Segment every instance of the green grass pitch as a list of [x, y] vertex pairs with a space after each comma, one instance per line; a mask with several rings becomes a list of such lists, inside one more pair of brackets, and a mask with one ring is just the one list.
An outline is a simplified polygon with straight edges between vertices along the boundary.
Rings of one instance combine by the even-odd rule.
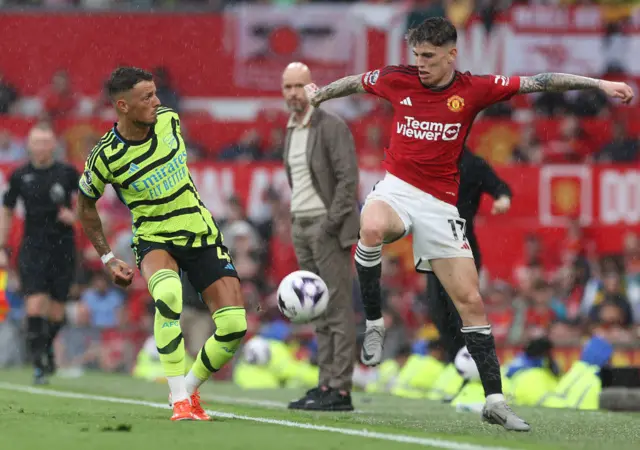
[[477, 414], [456, 412], [451, 406], [423, 400], [409, 400], [383, 395], [369, 395], [358, 393], [354, 394], [355, 413], [313, 413], [288, 411], [285, 404], [303, 392], [293, 390], [261, 391], [243, 391], [231, 384], [209, 382], [201, 389], [204, 405], [215, 417], [213, 422], [169, 422], [166, 385], [145, 382], [119, 375], [90, 374], [74, 379], [54, 377], [48, 387], [32, 387], [30, 372], [23, 370], [0, 371], [0, 448], [15, 450], [66, 450], [148, 448], [247, 450], [342, 450], [366, 445], [367, 450], [434, 448], [457, 450], [550, 449], [611, 450], [638, 449], [640, 444], [640, 415], [630, 414], [522, 408], [516, 410], [532, 424], [532, 432], [525, 434], [508, 433], [499, 427], [482, 424]]

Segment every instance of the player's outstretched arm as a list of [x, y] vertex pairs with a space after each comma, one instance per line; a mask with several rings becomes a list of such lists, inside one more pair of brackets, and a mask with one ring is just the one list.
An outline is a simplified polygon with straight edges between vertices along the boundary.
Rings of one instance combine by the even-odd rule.
[[628, 103], [633, 99], [634, 95], [633, 90], [627, 84], [620, 82], [615, 82], [581, 76], [577, 75], [560, 73], [542, 73], [534, 76], [520, 78], [520, 87], [518, 93], [524, 94], [536, 92], [563, 92], [573, 90], [599, 89], [606, 93], [608, 96], [621, 99], [623, 103]]
[[359, 74], [357, 75], [351, 75], [335, 81], [321, 88], [318, 88], [313, 84], [305, 86], [305, 90], [312, 105], [316, 107], [327, 100], [343, 97], [358, 93], [364, 93], [366, 92], [361, 81], [364, 74]]

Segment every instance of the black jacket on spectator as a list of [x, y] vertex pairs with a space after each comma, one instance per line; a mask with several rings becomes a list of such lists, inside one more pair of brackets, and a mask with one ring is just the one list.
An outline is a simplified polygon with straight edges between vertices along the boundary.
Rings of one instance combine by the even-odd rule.
[[472, 153], [469, 149], [464, 148], [460, 164], [460, 185], [457, 206], [460, 215], [466, 222], [466, 236], [471, 247], [478, 269], [481, 267], [481, 256], [474, 229], [474, 220], [478, 210], [483, 193], [487, 193], [496, 199], [504, 195], [512, 198], [512, 192], [508, 185], [502, 180], [497, 175], [490, 165], [482, 158]]
[[[0, 82], [0, 115], [4, 114], [8, 114], [11, 106], [16, 102], [18, 96], [16, 91], [14, 87], [1, 81]], [[3, 77], [0, 75], [0, 79]]]

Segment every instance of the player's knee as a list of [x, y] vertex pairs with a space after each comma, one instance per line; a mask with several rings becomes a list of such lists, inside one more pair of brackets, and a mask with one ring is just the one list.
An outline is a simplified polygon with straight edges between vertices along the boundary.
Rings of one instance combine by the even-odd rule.
[[44, 294], [33, 294], [28, 296], [27, 297], [25, 302], [26, 304], [26, 314], [29, 316], [38, 316], [48, 309], [49, 301], [48, 295]]
[[483, 309], [483, 303], [482, 298], [478, 290], [471, 290], [462, 294], [459, 298], [460, 302], [466, 307], [471, 309], [475, 309], [479, 308]]
[[478, 290], [471, 290], [458, 296], [457, 306], [459, 310], [459, 312], [464, 324], [469, 326], [482, 325], [486, 324], [486, 318], [483, 300]]
[[373, 246], [382, 245], [386, 229], [384, 221], [377, 218], [370, 217], [365, 220], [363, 220], [360, 229], [360, 240], [364, 245]]
[[226, 344], [229, 352], [235, 352], [244, 336], [246, 335], [247, 329], [246, 310], [242, 307], [228, 307], [217, 310], [213, 317], [216, 327], [214, 337], [216, 341]]
[[63, 322], [65, 319], [65, 304], [55, 301], [51, 301], [49, 305], [49, 319], [56, 322]]
[[179, 320], [182, 309], [182, 284], [179, 276], [175, 271], [168, 269], [164, 269], [156, 272], [149, 280], [148, 285], [149, 291], [154, 299], [157, 313], [167, 319], [174, 320]]

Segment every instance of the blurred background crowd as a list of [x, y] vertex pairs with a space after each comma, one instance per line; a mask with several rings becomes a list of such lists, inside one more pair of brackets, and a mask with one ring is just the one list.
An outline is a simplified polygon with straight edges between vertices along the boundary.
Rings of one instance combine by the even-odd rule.
[[[102, 87], [108, 72], [119, 63], [132, 63], [154, 70], [160, 100], [180, 113], [194, 176], [231, 250], [249, 307], [250, 335], [280, 318], [273, 295], [281, 278], [298, 268], [292, 244], [287, 190], [282, 182], [281, 154], [288, 115], [279, 96], [277, 75], [291, 58], [304, 59], [313, 47], [322, 83], [352, 73], [406, 60], [401, 37], [410, 25], [432, 15], [447, 15], [460, 29], [466, 52], [461, 54], [462, 69], [509, 75], [555, 70], [628, 81], [635, 89], [640, 66], [625, 56], [640, 36], [635, 6], [608, 2], [466, 0], [318, 2], [283, 0], [247, 2], [231, 1], [0, 0], [0, 41], [5, 42], [0, 60], [0, 167], [3, 189], [8, 172], [29, 158], [24, 137], [35, 122], [51, 121], [59, 137], [58, 157], [81, 166], [88, 152], [115, 120]], [[478, 118], [468, 142], [472, 149], [486, 158], [514, 189], [514, 211], [498, 219], [481, 212], [477, 227], [483, 254], [482, 290], [501, 355], [511, 355], [532, 339], [547, 335], [569, 360], [585, 337], [597, 333], [616, 345], [619, 364], [640, 364], [640, 278], [640, 175], [638, 171], [640, 124], [637, 105], [619, 106], [595, 91], [522, 96], [489, 109]], [[78, 271], [68, 307], [68, 324], [56, 343], [61, 369], [75, 373], [91, 367], [111, 371], [132, 371], [139, 349], [152, 332], [153, 305], [140, 276], [126, 293], [111, 285], [92, 246], [78, 229]], [[387, 329], [384, 358], [393, 358], [413, 343], [438, 337], [425, 306], [426, 277], [414, 271], [408, 241], [385, 247], [383, 264], [384, 316]], [[379, 164], [390, 135], [392, 112], [389, 103], [364, 96], [326, 105], [346, 118], [356, 138], [363, 195], [379, 175]], [[115, 47], [75, 48], [62, 44], [67, 33], [79, 33], [76, 42], [107, 33], [112, 13], [142, 29], [157, 20], [159, 32], [172, 34], [152, 12], [133, 15], [107, 12], [122, 7], [216, 10], [196, 19], [183, 11], [171, 19], [177, 27], [173, 36], [147, 35], [157, 50], [138, 59], [136, 50], [114, 52]], [[17, 221], [12, 231], [13, 266], [9, 268], [0, 313], [2, 343], [15, 342], [0, 349], [0, 366], [22, 360], [20, 281], [14, 268], [22, 232]], [[339, 48], [324, 40], [355, 32], [327, 23], [312, 31], [296, 24], [288, 5], [324, 9], [329, 17], [346, 9], [361, 18], [347, 58], [360, 58], [360, 65], [347, 64]], [[513, 50], [506, 48], [542, 31], [522, 16], [528, 9], [567, 19], [546, 22], [552, 29], [533, 43], [542, 47], [529, 66], [499, 62], [492, 68], [470, 59], [493, 48], [505, 61]], [[116, 255], [132, 264], [130, 217], [126, 208], [109, 194], [100, 203], [106, 232]], [[192, 356], [213, 331], [210, 316], [189, 285], [185, 285], [184, 333]], [[260, 6], [282, 22], [288, 16], [291, 22], [259, 35], [251, 8]], [[313, 347], [313, 330], [305, 327], [289, 330], [286, 336]], [[577, 60], [585, 54], [577, 38], [600, 44], [587, 46], [597, 64]], [[31, 35], [36, 28], [43, 32], [30, 38], [34, 45], [17, 44], [16, 30]], [[353, 302], [360, 324], [364, 319], [358, 289], [354, 283]], [[142, 53], [148, 45], [136, 38], [126, 41]], [[260, 76], [245, 74], [254, 64], [261, 70]], [[104, 10], [78, 18], [83, 9]], [[68, 8], [67, 12], [50, 15], [51, 8]], [[207, 75], [219, 70], [225, 72], [212, 81]], [[206, 29], [207, 19], [222, 30]], [[63, 32], [71, 21], [78, 27]]]

